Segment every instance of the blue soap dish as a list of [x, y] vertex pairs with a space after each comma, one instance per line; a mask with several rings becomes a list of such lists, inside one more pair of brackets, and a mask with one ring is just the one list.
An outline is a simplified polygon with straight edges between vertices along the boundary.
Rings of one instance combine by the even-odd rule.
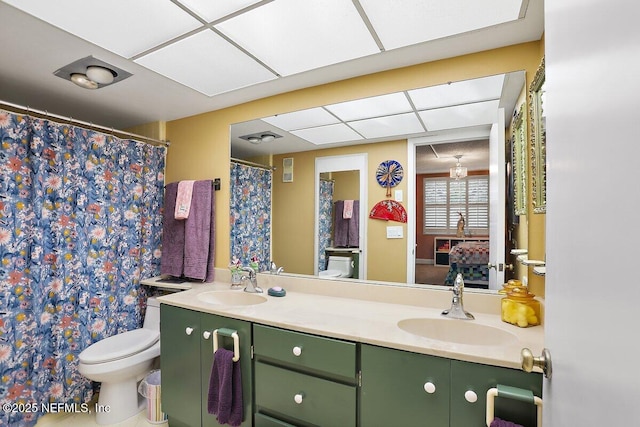
[[273, 287], [268, 289], [268, 295], [276, 297], [284, 297], [286, 294], [286, 290], [280, 287]]

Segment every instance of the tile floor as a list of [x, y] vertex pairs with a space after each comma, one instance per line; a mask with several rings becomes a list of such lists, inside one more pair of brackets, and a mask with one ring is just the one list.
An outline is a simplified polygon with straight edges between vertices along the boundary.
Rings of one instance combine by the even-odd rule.
[[[35, 427], [96, 427], [101, 426], [95, 422], [95, 413], [52, 413], [45, 415], [39, 419]], [[168, 423], [152, 423], [147, 420], [146, 411], [142, 411], [136, 416], [130, 418], [120, 423], [110, 425], [113, 427], [168, 427]], [[90, 406], [94, 405], [91, 402]]]

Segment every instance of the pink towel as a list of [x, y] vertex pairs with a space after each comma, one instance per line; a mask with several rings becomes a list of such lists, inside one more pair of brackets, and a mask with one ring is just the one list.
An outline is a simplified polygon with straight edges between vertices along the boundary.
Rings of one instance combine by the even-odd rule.
[[178, 185], [175, 208], [174, 217], [178, 220], [187, 219], [189, 216], [191, 206], [194, 180], [185, 180], [179, 182]]
[[353, 215], [353, 210], [354, 200], [344, 200], [343, 215], [343, 219], [351, 219]]
[[221, 424], [228, 424], [232, 426], [240, 426], [243, 420], [243, 398], [240, 362], [233, 362], [234, 352], [220, 347], [214, 354], [214, 359], [210, 376], [207, 407], [208, 413], [216, 415], [217, 421]]

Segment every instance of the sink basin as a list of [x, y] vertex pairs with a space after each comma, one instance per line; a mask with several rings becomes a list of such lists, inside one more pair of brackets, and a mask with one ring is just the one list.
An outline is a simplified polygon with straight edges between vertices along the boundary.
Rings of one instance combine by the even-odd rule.
[[507, 331], [487, 325], [475, 323], [474, 321], [450, 319], [426, 318], [413, 318], [411, 319], [405, 319], [398, 322], [398, 327], [409, 333], [434, 340], [459, 344], [482, 346], [495, 346], [508, 345], [517, 342], [517, 337], [513, 334]]
[[197, 298], [201, 301], [206, 303], [218, 305], [239, 306], [243, 306], [260, 304], [265, 302], [268, 300], [264, 296], [257, 294], [240, 291], [209, 291], [197, 295]]

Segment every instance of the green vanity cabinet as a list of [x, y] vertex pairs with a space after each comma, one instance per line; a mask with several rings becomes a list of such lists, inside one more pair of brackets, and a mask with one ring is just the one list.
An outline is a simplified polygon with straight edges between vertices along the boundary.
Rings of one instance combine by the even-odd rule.
[[[221, 328], [228, 328], [238, 331], [240, 346], [240, 357], [243, 391], [244, 419], [242, 426], [247, 427], [252, 425], [252, 398], [251, 323], [239, 320], [167, 305], [161, 303], [161, 361], [162, 383], [162, 409], [168, 416], [171, 427], [219, 426], [215, 416], [207, 412], [207, 401], [210, 375], [213, 362], [213, 342], [212, 331]], [[219, 346], [232, 350], [233, 342], [231, 338], [218, 336]]]
[[356, 343], [333, 339], [260, 325], [254, 325], [254, 358], [256, 426], [261, 427], [301, 425], [344, 426], [357, 426], [357, 347]]
[[[534, 373], [527, 373], [518, 370], [460, 361], [362, 344], [361, 349], [361, 361], [362, 379], [360, 413], [361, 426], [368, 427], [398, 425], [417, 426], [486, 427], [486, 392], [499, 384], [531, 390], [535, 396], [542, 396], [542, 375]], [[536, 426], [536, 405], [497, 396], [495, 400], [495, 416], [518, 423], [526, 427]], [[472, 404], [466, 399], [475, 400]]]
[[[531, 391], [535, 396], [542, 397], [542, 375], [537, 373], [528, 373], [518, 370], [460, 361], [451, 360], [451, 406], [450, 427], [486, 427], [485, 419], [486, 415], [486, 394], [489, 389], [494, 387], [498, 384], [520, 388]], [[495, 416], [528, 427], [536, 427], [536, 406], [525, 402], [499, 397], [495, 397]], [[477, 396], [477, 402], [469, 403], [464, 396], [467, 391], [473, 391]]]
[[449, 425], [450, 375], [450, 359], [379, 347], [363, 344], [361, 350], [362, 385], [361, 390], [361, 425], [366, 427], [409, 426], [440, 427]]

